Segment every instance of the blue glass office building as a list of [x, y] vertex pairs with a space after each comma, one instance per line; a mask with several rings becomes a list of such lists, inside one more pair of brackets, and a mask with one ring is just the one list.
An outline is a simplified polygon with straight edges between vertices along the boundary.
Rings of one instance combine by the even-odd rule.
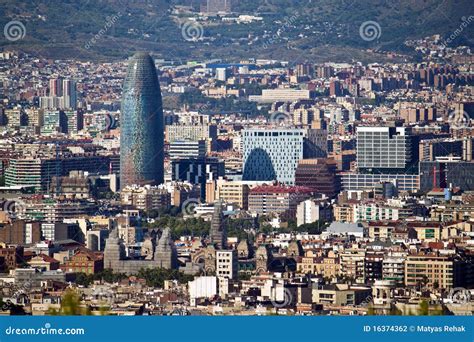
[[133, 184], [159, 184], [164, 182], [164, 134], [162, 100], [159, 82], [154, 62], [150, 55], [146, 53], [137, 53], [130, 59], [126, 77], [124, 82], [121, 109], [120, 166], [120, 178], [121, 188]]

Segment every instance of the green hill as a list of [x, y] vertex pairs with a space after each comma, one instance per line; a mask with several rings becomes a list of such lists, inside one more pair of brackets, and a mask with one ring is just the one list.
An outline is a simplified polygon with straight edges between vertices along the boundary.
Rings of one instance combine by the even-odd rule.
[[[26, 30], [24, 38], [16, 41], [11, 41], [2, 36], [0, 49], [17, 49], [48, 57], [111, 60], [125, 57], [137, 50], [147, 50], [167, 59], [227, 58], [237, 60], [243, 57], [269, 57], [293, 60], [333, 61], [364, 60], [381, 60], [376, 50], [389, 50], [410, 53], [402, 43], [409, 38], [418, 38], [437, 33], [447, 36], [453, 33], [470, 14], [474, 14], [474, 2], [467, 0], [382, 1], [330, 0], [267, 0], [261, 1], [235, 0], [233, 10], [239, 14], [249, 14], [263, 17], [263, 21], [249, 24], [223, 23], [219, 18], [199, 23], [203, 40], [188, 41], [183, 37], [182, 30], [188, 14], [175, 15], [172, 10], [177, 5], [187, 5], [198, 6], [198, 1], [146, 0], [18, 0], [12, 1], [0, 0], [0, 24], [2, 28], [13, 20], [22, 22]], [[380, 35], [377, 39], [369, 41], [361, 39], [358, 28], [366, 21], [375, 21], [380, 27]], [[473, 23], [464, 28], [452, 44], [472, 45]]]

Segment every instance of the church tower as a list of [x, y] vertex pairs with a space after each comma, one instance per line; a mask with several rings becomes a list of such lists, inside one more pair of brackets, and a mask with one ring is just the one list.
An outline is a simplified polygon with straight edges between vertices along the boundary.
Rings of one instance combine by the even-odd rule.
[[157, 244], [155, 248], [154, 258], [154, 262], [158, 268], [159, 267], [169, 269], [173, 269], [177, 268], [177, 252], [174, 244], [171, 238], [170, 229], [166, 227], [163, 231], [162, 235]]
[[221, 200], [219, 200], [214, 203], [214, 210], [211, 222], [210, 235], [211, 243], [215, 245], [217, 249], [227, 249], [227, 231], [226, 224], [223, 213], [223, 204]]

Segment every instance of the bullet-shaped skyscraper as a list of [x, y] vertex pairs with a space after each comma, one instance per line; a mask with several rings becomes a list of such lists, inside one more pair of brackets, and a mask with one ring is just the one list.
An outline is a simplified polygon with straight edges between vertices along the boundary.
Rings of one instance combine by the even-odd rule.
[[121, 188], [133, 184], [161, 184], [164, 180], [164, 153], [163, 149], [164, 141], [164, 128], [161, 91], [154, 62], [150, 55], [146, 53], [136, 53], [129, 61], [127, 73], [123, 86], [121, 110], [120, 165], [120, 178]]

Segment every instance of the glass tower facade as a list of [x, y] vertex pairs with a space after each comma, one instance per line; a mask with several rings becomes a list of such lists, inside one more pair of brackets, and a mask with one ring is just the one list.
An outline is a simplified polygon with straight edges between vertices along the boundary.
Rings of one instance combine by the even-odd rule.
[[120, 178], [121, 188], [134, 184], [159, 184], [164, 182], [164, 135], [162, 101], [160, 87], [154, 61], [148, 53], [137, 53], [130, 60], [123, 88], [121, 111], [120, 162]]

